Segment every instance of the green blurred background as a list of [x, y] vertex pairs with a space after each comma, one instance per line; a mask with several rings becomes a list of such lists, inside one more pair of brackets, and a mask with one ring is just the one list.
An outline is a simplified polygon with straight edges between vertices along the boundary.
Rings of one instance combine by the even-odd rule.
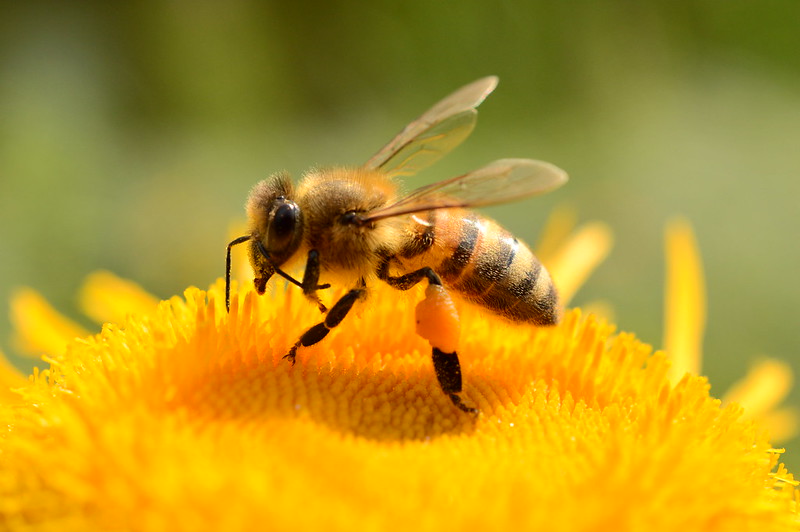
[[[75, 310], [75, 291], [86, 274], [102, 267], [135, 281], [164, 298], [191, 284], [204, 287], [223, 273], [224, 250], [232, 223], [243, 218], [242, 206], [251, 184], [282, 168], [297, 175], [311, 165], [360, 164], [416, 115], [460, 85], [487, 74], [500, 75], [500, 87], [482, 107], [478, 128], [466, 144], [409, 185], [445, 178], [501, 157], [532, 157], [554, 162], [571, 173], [571, 183], [555, 193], [520, 204], [492, 209], [490, 214], [532, 243], [552, 206], [569, 203], [583, 218], [609, 222], [617, 237], [613, 252], [574, 303], [604, 299], [613, 304], [618, 325], [658, 347], [662, 344], [663, 227], [672, 214], [684, 214], [695, 226], [705, 262], [709, 303], [705, 369], [718, 396], [760, 355], [782, 356], [800, 372], [800, 324], [798, 319], [800, 247], [800, 3], [794, 1], [506, 2], [264, 2], [228, 1], [3, 3], [0, 9], [0, 301], [6, 301], [16, 285], [34, 286], [63, 311], [86, 324]], [[0, 346], [12, 352], [9, 320], [0, 319]], [[786, 460], [798, 472], [800, 449], [796, 444]]]

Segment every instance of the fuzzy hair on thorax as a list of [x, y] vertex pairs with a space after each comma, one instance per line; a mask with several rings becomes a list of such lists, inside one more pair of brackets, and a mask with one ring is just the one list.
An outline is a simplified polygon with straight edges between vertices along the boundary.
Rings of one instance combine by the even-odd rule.
[[344, 218], [347, 213], [365, 214], [387, 205], [396, 200], [397, 186], [384, 172], [362, 168], [336, 168], [308, 171], [297, 187], [296, 201], [305, 215], [304, 249], [317, 249], [320, 254], [320, 262], [324, 273], [349, 279], [372, 278], [382, 253], [394, 254], [401, 246], [407, 221], [404, 217], [386, 219], [363, 225], [345, 223]]

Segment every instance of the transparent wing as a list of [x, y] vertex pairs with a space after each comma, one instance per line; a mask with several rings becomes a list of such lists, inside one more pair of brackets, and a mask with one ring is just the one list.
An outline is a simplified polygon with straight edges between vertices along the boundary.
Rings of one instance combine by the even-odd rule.
[[489, 75], [463, 87], [445, 98], [408, 125], [392, 140], [367, 161], [365, 168], [380, 169], [393, 176], [414, 174], [437, 161], [466, 139], [474, 128], [477, 114], [476, 107], [495, 89], [499, 78]]
[[419, 188], [395, 203], [364, 215], [362, 221], [367, 222], [400, 215], [436, 209], [476, 207], [505, 203], [546, 192], [559, 187], [567, 181], [567, 173], [550, 163], [527, 159], [500, 159], [470, 173]]

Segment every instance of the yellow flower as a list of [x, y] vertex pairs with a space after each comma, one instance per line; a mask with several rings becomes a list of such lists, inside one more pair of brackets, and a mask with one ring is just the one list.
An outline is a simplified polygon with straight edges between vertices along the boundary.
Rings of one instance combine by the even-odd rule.
[[[414, 307], [421, 291], [405, 295], [378, 285], [359, 315], [349, 317], [320, 344], [299, 351], [295, 367], [280, 359], [301, 332], [319, 319], [319, 311], [291, 287], [260, 297], [248, 289], [235, 291], [230, 315], [226, 315], [221, 281], [206, 292], [193, 288], [152, 308], [145, 296], [105, 274], [91, 278], [82, 303], [98, 317], [115, 315], [119, 325], [106, 324], [100, 334], [70, 341], [64, 350], [50, 350], [50, 368], [17, 385], [17, 401], [4, 402], [0, 414], [5, 432], [0, 440], [0, 528], [11, 530], [322, 530], [770, 530], [799, 530], [794, 480], [758, 425], [742, 419], [740, 407], [709, 397], [707, 380], [687, 373], [671, 384], [668, 359], [628, 334], [615, 334], [611, 325], [577, 310], [567, 311], [561, 324], [550, 328], [513, 327], [468, 306], [461, 307], [464, 397], [482, 410], [477, 418], [459, 411], [441, 391], [432, 370], [428, 343], [414, 334]], [[37, 315], [47, 336], [59, 328], [38, 301], [19, 304], [15, 314]], [[554, 278], [567, 279], [571, 273], [555, 268]], [[124, 318], [119, 315], [129, 304], [136, 308]], [[594, 257], [604, 247], [594, 238]]]

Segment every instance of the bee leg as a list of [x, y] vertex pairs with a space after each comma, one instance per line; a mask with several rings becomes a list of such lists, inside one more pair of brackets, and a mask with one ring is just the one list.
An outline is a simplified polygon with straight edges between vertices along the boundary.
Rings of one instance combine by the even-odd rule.
[[472, 414], [477, 414], [478, 410], [465, 405], [458, 394], [462, 392], [462, 379], [459, 359], [456, 352], [446, 353], [433, 346], [432, 354], [434, 370], [440, 385], [444, 393], [448, 395], [454, 405], [463, 411]]
[[451, 400], [455, 406], [465, 412], [472, 414], [477, 414], [479, 410], [466, 406], [459, 395], [462, 391], [462, 379], [460, 363], [456, 349], [458, 345], [460, 333], [460, 323], [456, 308], [443, 285], [431, 284], [427, 287], [425, 298], [416, 306], [417, 334], [428, 340], [432, 348], [432, 358], [435, 374], [442, 390]]
[[[318, 285], [319, 275], [319, 253], [315, 250], [309, 251], [303, 282], [300, 282], [273, 263], [269, 253], [264, 246], [262, 242], [258, 241], [256, 247], [267, 262], [269, 267], [269, 272], [262, 272], [262, 276], [254, 278], [254, 284], [258, 294], [264, 294], [267, 283], [272, 273], [276, 273], [291, 283], [301, 288], [308, 299], [317, 304], [321, 312], [325, 313], [327, 309], [316, 294], [317, 290], [329, 288], [330, 284]], [[244, 236], [235, 240], [228, 245], [226, 268], [226, 304], [229, 311], [230, 265], [230, 246], [246, 241], [252, 237]]]
[[231, 248], [235, 245], [243, 243], [251, 239], [251, 235], [244, 235], [233, 240], [227, 245], [225, 277], [225, 297], [226, 311], [230, 313], [230, 300], [231, 278]]
[[298, 340], [284, 357], [294, 364], [297, 350], [301, 346], [305, 347], [313, 345], [322, 340], [329, 332], [333, 328], [339, 325], [351, 309], [355, 302], [359, 299], [363, 297], [366, 292], [364, 287], [352, 289], [338, 300], [326, 315], [324, 321], [317, 324], [308, 329]]
[[456, 349], [460, 332], [460, 326], [456, 309], [451, 300], [438, 275], [428, 266], [405, 275], [394, 277], [389, 275], [389, 260], [380, 265], [377, 272], [379, 277], [393, 287], [402, 290], [409, 289], [427, 277], [429, 283], [425, 299], [418, 304], [416, 312], [418, 334], [429, 341], [431, 345], [434, 370], [441, 388], [446, 395], [450, 398], [454, 405], [463, 411], [472, 414], [477, 414], [478, 410], [465, 405], [458, 394], [462, 392], [462, 380], [460, 364]]
[[424, 267], [410, 273], [400, 276], [389, 276], [389, 260], [385, 260], [380, 265], [377, 270], [378, 277], [394, 288], [401, 290], [408, 290], [420, 282], [424, 278], [428, 278], [429, 284], [441, 286], [442, 282], [438, 275], [429, 267]]
[[318, 285], [320, 273], [320, 267], [319, 254], [317, 250], [313, 249], [309, 251], [304, 274], [301, 285], [304, 294], [308, 299], [317, 304], [322, 313], [327, 312], [327, 309], [316, 294], [317, 290], [329, 288], [331, 284]]

